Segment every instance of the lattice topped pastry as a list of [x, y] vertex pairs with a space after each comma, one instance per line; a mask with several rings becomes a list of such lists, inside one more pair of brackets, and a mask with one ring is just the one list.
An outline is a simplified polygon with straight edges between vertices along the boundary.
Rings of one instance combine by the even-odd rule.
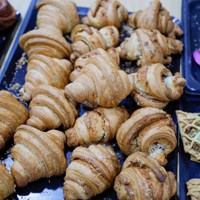
[[191, 160], [196, 162], [200, 162], [200, 113], [190, 113], [177, 110], [176, 113], [178, 121], [179, 129], [180, 129], [181, 137], [183, 142], [184, 150], [185, 152], [190, 154], [191, 156]]
[[200, 179], [199, 179], [193, 178], [195, 179], [191, 179], [186, 183], [188, 191], [187, 195], [191, 197], [191, 200], [200, 200]]

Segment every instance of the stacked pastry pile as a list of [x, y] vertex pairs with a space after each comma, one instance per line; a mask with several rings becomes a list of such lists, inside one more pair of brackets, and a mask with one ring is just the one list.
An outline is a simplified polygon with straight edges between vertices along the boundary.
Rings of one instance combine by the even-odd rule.
[[[11, 172], [17, 187], [24, 187], [30, 182], [46, 177], [56, 176], [66, 174], [63, 189], [65, 199], [88, 199], [101, 193], [113, 185], [119, 199], [159, 199], [168, 200], [176, 193], [176, 181], [172, 172], [167, 172], [163, 167], [167, 162], [166, 156], [176, 148], [176, 137], [174, 124], [171, 116], [162, 110], [170, 101], [177, 100], [182, 94], [186, 82], [179, 73], [173, 74], [163, 64], [171, 63], [171, 55], [181, 53], [183, 47], [181, 42], [174, 37], [183, 35], [181, 29], [175, 24], [167, 11], [163, 8], [158, 0], [154, 1], [146, 11], [139, 11], [129, 17], [127, 11], [122, 4], [115, 0], [97, 0], [91, 8], [86, 16], [80, 20], [77, 11], [75, 4], [67, 0], [41, 0], [37, 6], [38, 10], [37, 21], [37, 29], [30, 31], [21, 36], [19, 43], [22, 49], [26, 52], [28, 57], [27, 72], [25, 79], [23, 100], [30, 101], [29, 108], [29, 118], [26, 110], [17, 102], [10, 104], [0, 95], [0, 113], [1, 119], [5, 119], [0, 127], [0, 145], [4, 146], [6, 141], [14, 134], [14, 146], [12, 150], [13, 164], [11, 168]], [[135, 74], [128, 74], [119, 68], [120, 58], [137, 62], [138, 70]], [[141, 108], [133, 112], [130, 117], [126, 108], [118, 105], [130, 94]], [[135, 29], [131, 36], [119, 45], [119, 31], [123, 23], [127, 23]], [[121, 169], [119, 159], [109, 143], [115, 137], [122, 152], [128, 156]], [[71, 161], [68, 167], [64, 151], [65, 142], [69, 147], [75, 148], [70, 159]], [[77, 118], [78, 114], [77, 106], [79, 103], [93, 108]], [[63, 35], [70, 32], [73, 44], [69, 44]], [[20, 121], [17, 114], [24, 115], [24, 119]], [[56, 129], [63, 130], [66, 134]]]

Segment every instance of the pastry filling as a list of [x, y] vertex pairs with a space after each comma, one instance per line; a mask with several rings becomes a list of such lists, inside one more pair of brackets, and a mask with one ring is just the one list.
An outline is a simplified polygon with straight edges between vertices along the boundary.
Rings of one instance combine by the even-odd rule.
[[152, 156], [158, 153], [164, 152], [163, 153], [167, 151], [168, 147], [167, 145], [161, 144], [157, 142], [156, 142], [150, 146], [150, 153]]

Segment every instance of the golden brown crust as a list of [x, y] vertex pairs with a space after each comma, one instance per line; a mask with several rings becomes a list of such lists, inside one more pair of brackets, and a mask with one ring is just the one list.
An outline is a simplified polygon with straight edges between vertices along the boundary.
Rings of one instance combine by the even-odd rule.
[[115, 137], [116, 134], [119, 127], [122, 123], [128, 119], [129, 115], [125, 108], [118, 107], [114, 108], [104, 108], [100, 107], [86, 113], [76, 120], [76, 122], [73, 128], [68, 129], [65, 133], [67, 138], [67, 145], [75, 147], [80, 145], [83, 146], [87, 146], [94, 143], [106, 143]]
[[121, 24], [127, 19], [128, 15], [128, 13], [126, 9], [121, 3], [116, 0], [96, 0], [89, 11], [86, 17], [83, 18], [82, 21], [85, 24], [98, 28], [98, 29], [109, 25], [112, 25], [118, 28], [120, 28]]
[[190, 196], [191, 198], [191, 200], [200, 200], [200, 179], [194, 178], [186, 182], [187, 188], [188, 189], [187, 196]]
[[12, 96], [12, 94], [7, 91], [1, 90], [0, 93], [0, 150], [3, 149], [8, 140], [12, 137], [17, 127], [22, 124], [25, 123], [29, 115], [29, 114], [26, 108]]
[[88, 199], [101, 193], [110, 187], [111, 187], [116, 176], [120, 170], [120, 165], [119, 160], [115, 154], [111, 146], [103, 146], [99, 144], [97, 145], [91, 145], [87, 148], [83, 147], [77, 147], [73, 152], [71, 158], [71, 162], [66, 171], [65, 181], [63, 189], [65, 199]]
[[26, 124], [32, 126], [41, 130], [50, 129], [54, 129], [59, 127], [62, 125], [65, 129], [74, 125], [77, 114], [77, 113], [74, 102], [71, 101], [64, 97], [64, 90], [56, 88], [51, 86], [46, 85], [42, 85], [38, 87], [33, 91], [33, 98], [29, 105], [30, 109], [30, 118], [28, 119]]
[[48, 178], [52, 176], [58, 176], [64, 174], [67, 166], [67, 164], [64, 152], [64, 146], [66, 139], [63, 133], [59, 131], [55, 130], [51, 130], [47, 132], [42, 132], [35, 128], [25, 125], [21, 125], [17, 130], [14, 137], [14, 141], [15, 145], [12, 149], [11, 155], [14, 161], [11, 167], [11, 171], [13, 176], [14, 176], [15, 182], [18, 187], [25, 187], [29, 183], [37, 180], [41, 178]]

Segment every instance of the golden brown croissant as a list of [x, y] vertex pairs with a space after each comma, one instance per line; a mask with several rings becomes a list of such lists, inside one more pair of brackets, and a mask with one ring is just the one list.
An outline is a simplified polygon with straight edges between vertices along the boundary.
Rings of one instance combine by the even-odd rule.
[[22, 49], [27, 53], [28, 57], [32, 57], [31, 56], [36, 54], [40, 54], [55, 58], [59, 58], [61, 59], [69, 56], [71, 52], [71, 47], [64, 37], [56, 32], [48, 29], [43, 28], [39, 28], [41, 29], [32, 30], [22, 35], [20, 38], [19, 44]]
[[71, 36], [73, 44], [72, 45], [72, 49], [73, 53], [71, 54], [70, 59], [73, 63], [79, 57], [83, 54], [84, 54], [94, 49], [101, 48], [106, 50], [106, 49], [117, 46], [119, 42], [119, 33], [118, 29], [114, 26], [107, 26], [99, 30], [93, 27], [90, 27], [86, 25], [77, 25], [72, 31]]
[[142, 66], [148, 64], [156, 63], [169, 64], [171, 61], [171, 55], [181, 53], [183, 49], [183, 45], [181, 41], [171, 38], [166, 37], [163, 35], [157, 30], [137, 29], [132, 33], [130, 38], [125, 39], [125, 41], [121, 43], [120, 47], [117, 48], [120, 54], [120, 57], [131, 61], [137, 61], [137, 66]]
[[129, 15], [129, 17], [127, 23], [130, 26], [134, 28], [154, 29], [156, 29], [160, 31], [163, 34], [167, 36], [172, 38], [176, 38], [176, 36], [180, 36], [184, 33], [183, 32], [179, 26], [173, 22], [173, 20], [168, 11], [164, 8], [163, 8], [161, 3], [160, 0], [154, 0], [149, 7], [145, 10], [141, 11], [141, 10]]
[[115, 180], [114, 188], [117, 193], [119, 200], [170, 200], [172, 196], [176, 194], [177, 184], [173, 172], [168, 172], [161, 166], [159, 164], [156, 160], [147, 154], [141, 152], [137, 152], [130, 155], [124, 162], [122, 170]]
[[141, 108], [135, 111], [127, 121], [122, 124], [118, 130], [116, 137], [118, 144], [120, 148], [126, 155], [130, 155], [132, 153], [137, 151], [141, 151], [149, 153], [152, 157], [156, 158], [161, 165], [165, 165], [167, 163], [166, 156], [174, 150], [176, 146], [177, 142], [175, 132], [175, 127], [171, 116], [162, 110], [155, 108], [148, 107], [146, 108]]
[[76, 26], [80, 21], [76, 6], [74, 2], [67, 0], [42, 0], [38, 3], [37, 8], [38, 8], [37, 21], [37, 26], [40, 28], [45, 28], [53, 30], [58, 32], [61, 34], [63, 34], [71, 32], [72, 28]]
[[109, 141], [114, 138], [120, 125], [125, 121], [128, 119], [129, 115], [125, 108], [118, 107], [114, 108], [104, 108], [101, 107], [97, 108], [92, 111], [87, 112], [79, 118], [77, 119], [75, 124], [73, 128], [68, 129], [66, 132], [67, 141], [67, 145], [75, 147], [80, 145], [83, 146], [87, 146], [93, 143], [105, 143]]
[[14, 179], [13, 177], [9, 172], [6, 167], [2, 164], [0, 164], [0, 170], [1, 174], [0, 179], [0, 200], [4, 200], [5, 199], [13, 193], [15, 188]]
[[169, 69], [164, 66], [165, 65], [159, 64], [150, 64], [152, 65], [147, 65], [143, 66], [139, 69], [137, 73], [132, 74], [133, 78], [133, 90], [131, 94], [134, 99], [139, 106], [144, 107], [152, 107], [163, 108], [171, 101], [179, 99], [183, 93], [183, 92], [186, 82], [185, 80], [180, 73], [176, 72], [173, 76]]
[[112, 25], [118, 28], [120, 28], [121, 24], [127, 19], [128, 15], [128, 13], [126, 9], [121, 3], [116, 0], [96, 0], [89, 11], [86, 17], [82, 18], [82, 22], [87, 25], [92, 26], [99, 29], [100, 28], [110, 25]]
[[7, 0], [1, 0], [0, 3], [0, 30], [4, 30], [10, 27], [15, 23], [17, 18], [15, 9], [13, 7]]
[[30, 101], [32, 98], [32, 91], [37, 87], [42, 84], [49, 85], [62, 89], [68, 84], [69, 80], [69, 76], [73, 68], [73, 67], [69, 61], [64, 59], [59, 59], [53, 58], [39, 54], [38, 55], [34, 55], [29, 58], [27, 66], [27, 73], [25, 77], [24, 91], [23, 96], [23, 100]]
[[48, 178], [54, 176], [58, 176], [64, 174], [67, 166], [67, 163], [64, 152], [64, 145], [66, 141], [65, 135], [61, 132], [56, 130], [51, 130], [47, 132], [42, 132], [35, 128], [25, 125], [21, 125], [17, 130], [14, 136], [14, 141], [15, 145], [12, 149], [11, 154], [14, 161], [11, 167], [11, 172], [15, 180], [16, 185], [19, 187], [25, 187], [29, 183], [40, 179], [41, 178]]
[[[80, 103], [89, 102], [90, 104], [97, 105], [104, 107], [116, 107], [120, 102], [122, 100], [127, 97], [130, 93], [132, 89], [132, 77], [121, 70], [118, 70], [119, 66], [116, 66], [116, 62], [114, 62], [112, 58], [108, 59], [102, 56], [98, 54], [98, 48], [90, 54], [97, 53], [96, 56], [87, 57], [85, 61], [86, 65], [81, 69], [80, 74], [72, 83], [68, 84], [65, 88], [65, 96], [75, 101]], [[105, 51], [102, 48], [101, 51]]]
[[40, 86], [34, 90], [32, 96], [33, 98], [29, 105], [30, 109], [30, 118], [28, 119], [26, 124], [34, 127], [40, 129], [38, 130], [53, 129], [60, 127], [62, 125], [65, 129], [74, 125], [77, 114], [76, 108], [75, 107], [75, 103], [65, 98], [64, 94], [64, 90], [56, 88], [51, 86], [46, 85], [42, 85]]
[[8, 140], [12, 137], [17, 127], [22, 124], [25, 123], [29, 115], [29, 114], [26, 108], [12, 96], [12, 94], [6, 91], [2, 90], [0, 92], [0, 150], [3, 149]]
[[120, 165], [119, 160], [115, 154], [115, 153], [111, 146], [103, 146], [99, 144], [97, 145], [90, 145], [88, 148], [84, 147], [77, 147], [73, 152], [71, 158], [71, 162], [66, 171], [65, 181], [63, 189], [64, 193], [65, 200], [71, 199], [75, 200], [82, 199], [88, 199], [101, 193], [110, 187], [111, 187], [117, 174], [119, 173], [120, 169]]
[[186, 182], [187, 188], [188, 189], [187, 196], [190, 196], [191, 198], [191, 200], [200, 200], [200, 179], [194, 178]]

